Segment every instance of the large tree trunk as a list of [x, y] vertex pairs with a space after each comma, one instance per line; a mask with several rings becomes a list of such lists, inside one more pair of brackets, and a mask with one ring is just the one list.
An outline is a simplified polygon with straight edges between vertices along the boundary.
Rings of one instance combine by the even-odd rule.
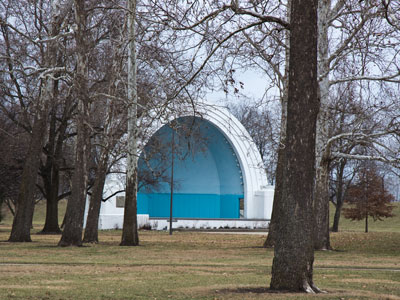
[[49, 198], [46, 201], [46, 215], [45, 224], [40, 234], [60, 234], [61, 232], [59, 225], [58, 218], [58, 199], [53, 197]]
[[74, 164], [74, 171], [72, 179], [72, 190], [70, 198], [69, 198], [66, 211], [64, 228], [61, 239], [58, 245], [61, 246], [80, 246], [82, 243], [83, 222], [85, 205], [87, 182], [87, 160], [89, 149], [88, 141], [89, 137], [89, 131], [86, 124], [84, 123], [86, 119], [88, 121], [87, 114], [88, 109], [84, 102], [79, 99], [77, 122], [77, 127], [76, 150]]
[[35, 202], [34, 198], [36, 187], [36, 182], [40, 164], [40, 157], [42, 152], [43, 142], [43, 134], [46, 130], [47, 120], [46, 116], [47, 114], [45, 107], [42, 112], [37, 113], [43, 115], [36, 118], [33, 125], [30, 144], [27, 157], [24, 165], [19, 193], [17, 198], [16, 211], [13, 222], [11, 233], [9, 240], [11, 242], [31, 242], [31, 237], [30, 232], [32, 225], [32, 221]]
[[290, 30], [290, 62], [289, 83], [288, 114], [286, 144], [286, 165], [283, 172], [282, 199], [282, 206], [280, 210], [279, 220], [276, 224], [276, 233], [280, 238], [275, 240], [274, 256], [272, 269], [271, 290], [281, 290], [315, 292], [319, 291], [313, 283], [313, 268], [314, 256], [313, 233], [314, 219], [312, 206], [313, 202], [314, 177], [315, 173], [315, 142], [316, 120], [319, 108], [317, 72], [317, 1], [292, 0]]
[[103, 197], [103, 191], [106, 178], [107, 168], [107, 158], [102, 157], [99, 164], [94, 185], [92, 194], [90, 198], [88, 213], [84, 235], [83, 242], [88, 243], [98, 243], [98, 226], [100, 210]]
[[318, 65], [319, 87], [321, 105], [317, 121], [316, 142], [316, 179], [314, 201], [314, 210], [316, 221], [314, 241], [314, 246], [316, 250], [325, 250], [330, 249], [329, 226], [329, 179], [330, 157], [330, 145], [327, 145], [328, 139], [328, 123], [329, 115], [328, 111], [329, 99], [329, 75], [328, 48], [329, 44], [328, 35], [328, 30], [329, 24], [328, 17], [330, 10], [331, 0], [320, 0], [318, 10]]
[[44, 227], [40, 233], [43, 234], [56, 234], [61, 233], [58, 221], [58, 202], [59, 180], [59, 171], [52, 165], [48, 173], [44, 175], [44, 186], [46, 193], [46, 214]]
[[61, 233], [58, 220], [58, 202], [59, 180], [59, 173], [58, 168], [52, 167], [51, 177], [49, 182], [45, 184], [46, 194], [47, 198], [46, 199], [46, 215], [44, 227], [40, 233], [43, 234], [57, 234]]
[[68, 201], [65, 219], [65, 225], [61, 239], [58, 244], [60, 246], [80, 246], [82, 243], [82, 235], [87, 183], [87, 163], [89, 151], [89, 129], [88, 125], [89, 119], [89, 101], [87, 93], [87, 81], [86, 72], [88, 64], [88, 60], [86, 42], [87, 38], [85, 34], [86, 28], [86, 21], [85, 0], [75, 0], [75, 19], [77, 26], [76, 38], [77, 56], [77, 65], [74, 83], [78, 100], [76, 120], [76, 126], [77, 132], [75, 149], [74, 172], [72, 179], [72, 190], [71, 195]]
[[137, 217], [137, 168], [138, 164], [137, 141], [138, 132], [137, 121], [137, 85], [136, 74], [137, 70], [136, 59], [135, 25], [136, 13], [136, 0], [128, 0], [128, 28], [129, 32], [128, 61], [128, 99], [129, 103], [128, 112], [128, 139], [126, 189], [125, 201], [124, 218], [121, 246], [135, 246], [139, 245]]

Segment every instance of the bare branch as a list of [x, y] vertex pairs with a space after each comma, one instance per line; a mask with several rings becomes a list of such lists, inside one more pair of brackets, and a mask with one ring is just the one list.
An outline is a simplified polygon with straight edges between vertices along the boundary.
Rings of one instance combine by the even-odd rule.
[[338, 152], [333, 152], [332, 155], [337, 158], [342, 158], [356, 160], [361, 160], [376, 161], [380, 161], [385, 163], [394, 164], [399, 164], [400, 162], [400, 158], [393, 159], [389, 159], [385, 157], [381, 156], [366, 155], [354, 154], [350, 154]]
[[371, 81], [382, 81], [396, 83], [400, 83], [400, 71], [397, 73], [385, 76], [358, 76], [343, 78], [336, 79], [329, 82], [330, 85], [332, 85], [344, 82], [358, 81], [362, 80]]

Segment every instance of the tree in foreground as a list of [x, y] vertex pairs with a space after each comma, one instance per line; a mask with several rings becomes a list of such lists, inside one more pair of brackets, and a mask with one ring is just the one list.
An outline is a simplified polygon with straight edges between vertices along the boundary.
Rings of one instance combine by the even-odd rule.
[[74, 164], [75, 168], [72, 180], [72, 187], [71, 196], [68, 201], [65, 218], [65, 226], [60, 240], [58, 246], [80, 246], [82, 243], [83, 220], [86, 196], [87, 180], [87, 162], [89, 150], [89, 130], [88, 125], [89, 103], [87, 83], [87, 69], [88, 65], [87, 42], [85, 35], [87, 23], [87, 13], [84, 1], [78, 0], [74, 0], [75, 14], [75, 21], [77, 26], [77, 30], [75, 36], [76, 41], [77, 63], [74, 81], [77, 96], [76, 125], [77, 134], [76, 139]]
[[137, 70], [136, 63], [135, 23], [136, 11], [136, 0], [128, 0], [128, 30], [129, 34], [128, 57], [128, 92], [127, 94], [129, 103], [128, 110], [128, 143], [127, 160], [126, 189], [122, 238], [120, 245], [123, 246], [135, 246], [139, 245], [137, 217], [137, 187], [138, 169], [137, 140], [138, 133], [137, 122], [137, 87], [136, 74]]
[[316, 123], [319, 107], [317, 73], [317, 0], [309, 1], [293, 0], [291, 4], [289, 74], [289, 85], [286, 139], [282, 188], [281, 192], [283, 201], [279, 216], [280, 221], [276, 225], [276, 233], [280, 238], [276, 240], [272, 270], [271, 289], [313, 293], [321, 291], [313, 284], [313, 268], [314, 256], [313, 233], [313, 187], [315, 171], [315, 145]]
[[394, 206], [389, 204], [395, 199], [385, 188], [384, 183], [384, 177], [379, 175], [374, 164], [371, 167], [365, 166], [361, 169], [358, 175], [358, 179], [356, 183], [352, 184], [349, 188], [347, 196], [345, 200], [351, 207], [344, 208], [343, 211], [345, 218], [359, 221], [365, 219], [365, 232], [368, 233], [368, 216], [372, 217], [374, 221], [394, 216], [392, 212]]

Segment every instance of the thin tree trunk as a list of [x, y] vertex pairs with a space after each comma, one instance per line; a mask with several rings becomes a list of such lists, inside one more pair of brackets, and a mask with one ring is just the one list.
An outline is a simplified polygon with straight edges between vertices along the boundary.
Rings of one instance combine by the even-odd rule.
[[275, 242], [273, 263], [272, 267], [271, 290], [303, 291], [312, 293], [319, 291], [313, 282], [313, 268], [314, 256], [313, 231], [314, 219], [312, 206], [315, 169], [315, 142], [316, 120], [319, 108], [317, 72], [317, 1], [292, 0], [290, 30], [290, 62], [289, 83], [288, 114], [286, 142], [286, 165], [283, 172], [282, 198], [282, 205], [280, 211], [279, 220], [276, 224], [276, 234], [280, 236]]
[[323, 157], [320, 162], [317, 169], [316, 174], [316, 179], [314, 199], [315, 228], [314, 233], [314, 246], [315, 250], [327, 250], [331, 249], [330, 243], [329, 224], [329, 161]]
[[86, 243], [98, 243], [98, 226], [100, 210], [102, 201], [104, 185], [105, 184], [107, 169], [107, 161], [102, 158], [98, 168], [92, 194], [90, 198], [88, 213], [84, 235], [83, 242]]
[[135, 246], [139, 245], [137, 217], [137, 158], [137, 136], [138, 132], [137, 123], [137, 87], [136, 74], [137, 70], [136, 59], [135, 25], [136, 13], [136, 0], [128, 0], [128, 29], [129, 33], [128, 60], [128, 99], [129, 103], [128, 112], [128, 144], [127, 163], [126, 188], [124, 218], [121, 246]]
[[86, 28], [86, 21], [85, 0], [75, 0], [75, 19], [77, 26], [76, 38], [77, 56], [77, 66], [74, 84], [78, 99], [76, 122], [77, 135], [76, 140], [74, 166], [74, 173], [72, 179], [72, 188], [71, 195], [68, 201], [65, 219], [65, 225], [61, 239], [58, 244], [60, 246], [80, 246], [82, 243], [83, 222], [86, 196], [87, 180], [87, 163], [89, 151], [89, 130], [87, 122], [89, 121], [89, 101], [87, 93], [87, 80], [86, 73], [88, 62], [86, 42], [87, 38], [85, 34]]
[[[368, 233], [368, 199], [367, 192], [364, 192], [365, 202], [365, 233]], [[366, 180], [368, 180], [367, 178]]]
[[332, 232], [338, 232], [339, 230], [339, 224], [341, 213], [341, 209], [342, 211], [343, 204], [341, 204], [337, 203], [335, 209], [334, 220], [333, 218]]
[[329, 79], [328, 75], [330, 69], [328, 59], [328, 49], [329, 45], [328, 34], [328, 30], [329, 24], [328, 17], [330, 10], [331, 0], [320, 0], [318, 10], [318, 71], [319, 81], [320, 103], [321, 103], [317, 121], [316, 142], [316, 181], [314, 195], [315, 232], [314, 241], [314, 246], [316, 250], [326, 250], [331, 249], [329, 231], [329, 181], [330, 159], [330, 148], [327, 144], [328, 138], [328, 125], [329, 115], [328, 111], [329, 99]]
[[340, 163], [338, 172], [337, 177], [337, 182], [338, 180], [337, 187], [337, 191], [335, 211], [332, 229], [333, 232], [338, 232], [339, 230], [339, 223], [342, 209], [344, 201], [344, 197], [343, 188], [344, 184], [343, 179], [344, 169], [346, 165], [347, 160], [342, 160]]

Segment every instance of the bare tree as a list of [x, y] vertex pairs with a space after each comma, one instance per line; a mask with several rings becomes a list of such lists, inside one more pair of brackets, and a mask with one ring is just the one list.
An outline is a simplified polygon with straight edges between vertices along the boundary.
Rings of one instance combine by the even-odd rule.
[[[44, 147], [45, 161], [42, 160], [39, 173], [42, 179], [43, 184], [38, 186], [43, 195], [46, 200], [46, 216], [44, 226], [40, 233], [43, 234], [50, 234], [61, 233], [58, 217], [58, 202], [66, 197], [70, 194], [70, 189], [64, 190], [60, 188], [63, 184], [63, 178], [60, 173], [67, 168], [73, 168], [66, 161], [66, 151], [65, 141], [69, 138], [68, 129], [68, 124], [71, 120], [75, 105], [69, 94], [65, 100], [59, 103], [53, 102], [50, 109], [48, 127], [48, 139]], [[59, 98], [58, 93], [59, 93], [58, 84], [55, 84], [54, 92], [55, 98]]]
[[[68, 7], [58, 1], [53, 1], [48, 5], [23, 2], [26, 11], [19, 10], [9, 3], [3, 3], [5, 15], [1, 17], [1, 25], [3, 37], [5, 44], [5, 52], [2, 58], [6, 60], [11, 84], [5, 90], [13, 90], [17, 93], [10, 93], [6, 95], [11, 102], [2, 102], [2, 109], [11, 119], [31, 133], [29, 151], [25, 163], [12, 231], [9, 241], [30, 241], [30, 234], [34, 205], [34, 195], [44, 140], [44, 133], [47, 128], [47, 116], [51, 101], [53, 101], [54, 73], [60, 71], [56, 64], [55, 43], [62, 24], [68, 12]], [[11, 45], [19, 39], [19, 50], [32, 51], [32, 55], [27, 57], [16, 56], [24, 53], [16, 53]], [[17, 102], [22, 112], [21, 117], [13, 115], [10, 109]], [[42, 11], [50, 11], [50, 19], [46, 21]], [[39, 88], [31, 94], [24, 94], [32, 90], [31, 86]], [[35, 53], [42, 59], [35, 60]], [[41, 25], [33, 27], [35, 21]], [[26, 105], [29, 100], [31, 105]]]
[[[3, 38], [10, 43], [4, 43], [4, 50], [1, 57], [3, 61], [7, 60], [8, 67], [15, 75], [11, 76], [10, 80], [6, 80], [5, 68], [1, 87], [4, 92], [1, 104], [1, 108], [10, 119], [30, 134], [32, 125], [32, 116], [36, 113], [30, 109], [38, 103], [40, 98], [47, 98], [48, 104], [48, 112], [42, 112], [47, 114], [48, 121], [42, 135], [44, 145], [42, 149], [46, 162], [40, 161], [39, 178], [35, 183], [47, 201], [46, 222], [42, 232], [55, 232], [59, 231], [57, 219], [58, 186], [60, 162], [62, 155], [62, 147], [67, 120], [65, 116], [71, 114], [70, 108], [62, 102], [71, 102], [71, 98], [67, 101], [69, 93], [67, 88], [68, 76], [65, 68], [69, 56], [66, 51], [70, 34], [68, 26], [71, 6], [71, 1], [37, 2], [22, 1], [17, 4], [25, 8], [17, 7], [13, 1], [2, 1], [5, 14], [11, 20], [3, 24]], [[62, 108], [69, 112], [65, 114], [61, 113]]]
[[82, 242], [82, 232], [87, 183], [87, 161], [89, 153], [89, 135], [90, 131], [89, 126], [89, 109], [90, 101], [88, 93], [88, 80], [86, 71], [88, 67], [88, 58], [87, 53], [88, 51], [86, 29], [87, 31], [87, 9], [84, 1], [78, 0], [74, 0], [74, 14], [76, 27], [75, 36], [77, 61], [74, 82], [74, 86], [77, 98], [76, 123], [76, 128], [77, 134], [76, 139], [74, 163], [75, 168], [72, 180], [72, 191], [71, 196], [68, 201], [65, 219], [65, 225], [61, 239], [58, 244], [60, 246], [72, 246], [70, 245], [80, 246]]
[[357, 165], [353, 163], [354, 166], [349, 166], [350, 164], [347, 159], [340, 159], [331, 164], [331, 168], [330, 191], [330, 201], [335, 205], [335, 211], [332, 228], [330, 229], [334, 232], [339, 232], [339, 224], [341, 213], [349, 186], [351, 185], [353, 180], [356, 173]]
[[[315, 249], [330, 249], [329, 234], [329, 181], [330, 165], [334, 156], [331, 152], [331, 144], [335, 139], [330, 136], [329, 129], [329, 121], [331, 117], [329, 107], [332, 97], [329, 91], [335, 84], [358, 81], [378, 81], [383, 82], [398, 81], [400, 75], [398, 71], [394, 60], [385, 58], [392, 55], [396, 56], [398, 52], [398, 47], [386, 48], [386, 43], [392, 39], [398, 39], [398, 34], [383, 24], [382, 12], [376, 2], [340, 1], [319, 1], [319, 45], [318, 49], [319, 63], [319, 79], [321, 106], [317, 124], [317, 132], [316, 153], [317, 157], [316, 166], [317, 170], [316, 175], [315, 198], [314, 207], [316, 216]], [[342, 38], [339, 39], [329, 38], [329, 30]], [[341, 71], [344, 64], [348, 67], [345, 72]], [[366, 88], [370, 83], [362, 83]], [[381, 49], [387, 49], [384, 55]]]
[[227, 106], [230, 110], [238, 119], [242, 123], [249, 133], [257, 147], [258, 150], [264, 163], [268, 178], [271, 184], [274, 184], [275, 173], [277, 160], [277, 150], [279, 146], [277, 141], [279, 140], [279, 120], [276, 119], [276, 113], [273, 111], [271, 103], [267, 103], [267, 105], [259, 104], [242, 103], [240, 104]]
[[122, 137], [126, 132], [126, 117], [124, 101], [122, 99], [126, 93], [118, 84], [119, 81], [124, 81], [123, 62], [123, 50], [125, 43], [123, 28], [123, 24], [120, 20], [124, 20], [123, 12], [119, 10], [110, 15], [108, 20], [109, 34], [107, 41], [108, 46], [103, 49], [109, 60], [102, 72], [108, 73], [109, 81], [104, 92], [98, 95], [96, 102], [102, 104], [96, 106], [96, 112], [92, 112], [92, 118], [97, 120], [95, 128], [97, 128], [93, 138], [92, 153], [94, 157], [96, 167], [94, 183], [91, 191], [86, 225], [83, 242], [90, 243], [98, 243], [98, 223], [101, 204], [103, 200], [103, 191], [107, 175], [115, 162], [115, 160], [119, 160], [122, 154], [118, 153], [117, 149]]
[[128, 142], [127, 165], [126, 188], [123, 231], [122, 235], [121, 246], [135, 246], [139, 245], [139, 241], [137, 219], [137, 186], [138, 170], [137, 165], [138, 157], [137, 136], [138, 138], [137, 115], [137, 108], [138, 104], [137, 91], [137, 81], [136, 76], [137, 72], [136, 49], [136, 44], [135, 40], [136, 36], [135, 28], [136, 12], [136, 0], [130, 0], [128, 3], [128, 38], [129, 42], [128, 47], [128, 82], [127, 80], [128, 90], [127, 94], [129, 103], [128, 110]]

